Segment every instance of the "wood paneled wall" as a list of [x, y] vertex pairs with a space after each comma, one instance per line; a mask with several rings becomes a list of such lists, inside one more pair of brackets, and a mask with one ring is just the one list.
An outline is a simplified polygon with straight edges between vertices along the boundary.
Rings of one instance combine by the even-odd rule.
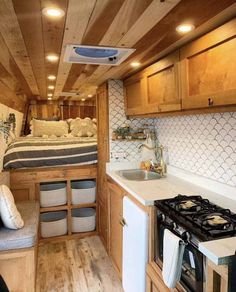
[[27, 107], [26, 112], [26, 121], [24, 127], [24, 134], [29, 134], [29, 124], [32, 118], [42, 119], [46, 120], [61, 119], [66, 120], [64, 119], [74, 118], [78, 117], [83, 118], [87, 117], [94, 118], [96, 117], [96, 107], [94, 98], [84, 102], [78, 101], [54, 101], [36, 100], [32, 100]]

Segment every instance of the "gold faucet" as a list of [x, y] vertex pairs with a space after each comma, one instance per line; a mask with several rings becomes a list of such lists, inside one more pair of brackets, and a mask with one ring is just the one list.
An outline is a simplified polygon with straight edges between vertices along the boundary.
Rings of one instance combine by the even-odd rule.
[[154, 147], [150, 147], [145, 144], [140, 144], [138, 148], [140, 150], [144, 147], [148, 149], [149, 150], [154, 150], [157, 157], [157, 155], [158, 151], [159, 153], [160, 162], [155, 166], [154, 167], [154, 171], [160, 174], [162, 178], [166, 173], [167, 171], [167, 167], [165, 161], [164, 163], [163, 152], [164, 147], [162, 145]]

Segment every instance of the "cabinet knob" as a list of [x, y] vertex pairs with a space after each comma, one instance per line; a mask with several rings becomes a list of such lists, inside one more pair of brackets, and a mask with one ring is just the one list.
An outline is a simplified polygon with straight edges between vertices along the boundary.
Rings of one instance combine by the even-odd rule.
[[126, 224], [127, 225], [125, 220], [126, 219], [122, 218], [119, 223], [120, 223], [120, 224], [123, 228]]
[[214, 99], [210, 98], [208, 100], [208, 106], [213, 106], [213, 100]]

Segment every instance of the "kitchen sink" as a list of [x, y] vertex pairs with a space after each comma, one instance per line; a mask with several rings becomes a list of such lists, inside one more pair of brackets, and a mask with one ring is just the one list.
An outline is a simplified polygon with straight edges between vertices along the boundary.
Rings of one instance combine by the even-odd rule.
[[159, 179], [161, 178], [160, 174], [153, 172], [145, 170], [137, 169], [131, 169], [129, 170], [122, 170], [118, 171], [118, 174], [122, 177], [128, 180], [139, 181], [143, 181], [150, 180]]

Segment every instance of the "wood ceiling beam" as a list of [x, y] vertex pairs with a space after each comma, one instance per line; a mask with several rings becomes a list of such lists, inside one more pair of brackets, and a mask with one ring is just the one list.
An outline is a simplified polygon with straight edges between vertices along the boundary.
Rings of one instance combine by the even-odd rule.
[[[103, 38], [101, 44], [105, 45], [121, 47], [135, 47], [135, 44], [157, 24], [164, 16], [168, 14], [170, 10], [178, 4], [181, 0], [174, 0], [162, 3], [155, 0], [151, 2], [135, 1], [127, 1], [120, 11], [117, 15], [109, 29]], [[108, 70], [113, 70], [113, 66], [99, 66], [92, 76], [83, 82], [91, 83], [98, 78], [102, 76], [107, 76], [106, 72], [111, 72]], [[115, 38], [113, 40], [112, 36], [115, 31], [120, 24], [121, 35], [114, 34]], [[129, 22], [129, 26], [128, 28], [124, 17], [133, 19]], [[153, 40], [154, 42], [161, 36], [157, 35]], [[139, 6], [139, 9], [134, 10], [134, 6]], [[120, 66], [117, 66], [115, 70], [119, 70]], [[136, 15], [134, 17], [133, 11], [136, 11]], [[130, 58], [135, 54], [133, 53]]]
[[[56, 79], [55, 95], [59, 95], [62, 91], [69, 74], [72, 65], [71, 63], [67, 63], [63, 61], [64, 58], [65, 48], [67, 44], [81, 44], [82, 40], [90, 18], [94, 8], [96, 0], [81, 0], [78, 6], [78, 0], [70, 0], [68, 6], [66, 21], [65, 29], [60, 59], [59, 64], [57, 80]], [[76, 71], [77, 67], [72, 70]], [[70, 79], [68, 82], [71, 83]], [[72, 71], [72, 76], [74, 73]]]
[[27, 51], [21, 31], [14, 9], [13, 4], [11, 0], [0, 0], [0, 16], [1, 20], [0, 25], [0, 31], [7, 46], [9, 50], [17, 65], [21, 71], [25, 78], [32, 92], [32, 94], [37, 95], [39, 94], [38, 88]]
[[44, 44], [43, 42], [41, 8], [40, 0], [36, 0], [32, 1], [24, 0], [19, 1], [17, 0], [13, 0], [14, 7], [18, 20], [25, 43], [32, 66], [33, 71], [35, 76], [39, 91], [39, 95], [43, 98], [47, 98], [46, 97], [47, 90], [46, 85], [45, 58], [44, 53]]
[[[42, 28], [43, 34], [44, 52], [45, 56], [50, 53], [57, 54], [60, 58], [63, 41], [63, 37], [65, 28], [66, 20], [66, 16], [59, 18], [51, 18], [46, 16], [42, 14]], [[41, 0], [41, 9], [48, 7], [57, 7], [61, 9], [67, 14], [68, 0]], [[51, 63], [45, 60], [45, 66], [46, 76], [51, 74], [57, 76], [58, 72], [59, 64], [58, 62], [54, 63]], [[47, 80], [47, 84], [53, 84], [49, 80]], [[55, 89], [54, 92], [55, 94]]]
[[[129, 63], [133, 60], [140, 60], [143, 66], [149, 64], [151, 59], [154, 62], [162, 51], [183, 38], [182, 36], [175, 31], [175, 27], [179, 24], [188, 20], [194, 20], [195, 27], [197, 27], [203, 24], [213, 17], [214, 17], [236, 1], [232, 0], [224, 0], [217, 2], [217, 6], [214, 0], [210, 0], [206, 1], [202, 0], [197, 1], [193, 0], [183, 0], [174, 8], [156, 25], [135, 44], [136, 51], [122, 64], [120, 66], [111, 68], [100, 76], [97, 76], [96, 84], [98, 85], [103, 83], [107, 78], [123, 78], [132, 73], [135, 69], [130, 68]], [[158, 35], [164, 36], [162, 40], [153, 46], [153, 40], [155, 40]], [[146, 54], [142, 53], [148, 50]], [[150, 45], [153, 48], [150, 50]]]

